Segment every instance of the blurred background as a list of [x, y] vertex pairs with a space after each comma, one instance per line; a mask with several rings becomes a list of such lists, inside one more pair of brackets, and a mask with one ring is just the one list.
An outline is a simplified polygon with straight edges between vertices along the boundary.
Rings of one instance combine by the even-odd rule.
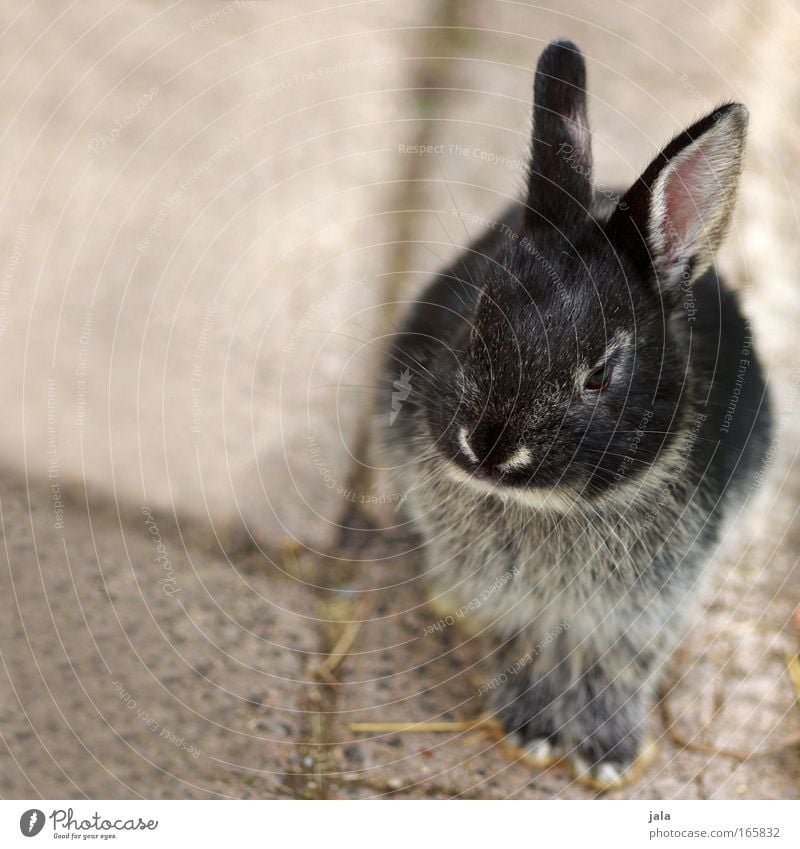
[[[477, 694], [486, 648], [458, 633], [425, 634], [434, 617], [416, 580], [417, 547], [400, 533], [358, 532], [393, 494], [362, 480], [353, 461], [365, 452], [369, 395], [383, 338], [428, 277], [522, 191], [530, 130], [532, 72], [542, 48], [554, 37], [569, 36], [587, 56], [596, 181], [609, 189], [629, 183], [674, 133], [724, 100], [742, 100], [752, 110], [748, 157], [735, 223], [719, 262], [729, 282], [743, 294], [777, 404], [777, 437], [758, 512], [739, 521], [703, 614], [670, 667], [671, 689], [649, 719], [660, 753], [637, 784], [610, 795], [648, 798], [793, 798], [800, 778], [798, 686], [798, 495], [800, 260], [797, 200], [800, 189], [800, 10], [789, 0], [699, 3], [475, 0], [330, 2], [265, 0], [48, 4], [40, 0], [0, 11], [0, 197], [0, 375], [4, 616], [0, 617], [0, 793], [5, 797], [590, 797], [558, 768], [538, 774], [470, 723], [484, 708]], [[400, 734], [385, 722], [453, 723]], [[360, 734], [350, 726], [366, 720], [378, 729]]]

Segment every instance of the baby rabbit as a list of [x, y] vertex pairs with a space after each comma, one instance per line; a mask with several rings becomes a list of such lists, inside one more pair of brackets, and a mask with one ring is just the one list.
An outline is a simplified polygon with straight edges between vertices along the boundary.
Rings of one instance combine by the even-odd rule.
[[714, 254], [728, 230], [742, 164], [748, 113], [743, 104], [725, 104], [675, 137], [620, 198], [594, 192], [583, 55], [567, 40], [547, 46], [538, 63], [534, 87], [534, 121], [527, 195], [432, 282], [411, 309], [389, 347], [383, 367], [377, 415], [383, 464], [398, 478], [406, 508], [426, 542], [426, 576], [433, 599], [465, 610], [497, 640], [498, 674], [482, 689], [493, 698], [493, 712], [536, 764], [564, 756], [580, 777], [597, 787], [620, 785], [646, 746], [642, 726], [648, 692], [693, 613], [701, 583], [726, 527], [750, 495], [771, 434], [767, 389], [737, 297], [722, 284], [713, 267]]

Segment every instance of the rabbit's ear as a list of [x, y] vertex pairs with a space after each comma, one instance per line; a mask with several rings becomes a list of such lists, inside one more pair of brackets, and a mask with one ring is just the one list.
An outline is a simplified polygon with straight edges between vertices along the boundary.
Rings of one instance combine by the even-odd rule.
[[661, 293], [679, 295], [681, 288], [690, 285], [710, 264], [728, 229], [735, 201], [741, 169], [748, 118], [747, 107], [734, 103], [719, 108], [677, 136], [648, 167], [619, 203], [608, 223], [609, 236], [618, 249], [634, 257], [641, 268], [654, 271]]
[[560, 227], [586, 215], [592, 201], [592, 174], [591, 140], [586, 111], [586, 69], [582, 54], [572, 42], [560, 39], [549, 44], [539, 59], [534, 82], [533, 133], [528, 189], [526, 221], [532, 227], [544, 221]]

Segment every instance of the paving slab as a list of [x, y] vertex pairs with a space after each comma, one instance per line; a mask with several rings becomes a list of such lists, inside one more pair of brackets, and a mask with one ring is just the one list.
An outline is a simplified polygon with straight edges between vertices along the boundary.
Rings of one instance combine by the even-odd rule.
[[237, 522], [266, 544], [289, 537], [317, 546], [329, 544], [343, 506], [349, 454], [353, 451], [370, 360], [360, 349], [374, 334], [370, 311], [380, 304], [395, 231], [396, 187], [394, 144], [397, 128], [418, 118], [404, 54], [414, 45], [414, 24], [425, 20], [422, 4], [367, 3], [344, 7], [318, 2], [232, 2], [184, 4], [90, 2], [66, 8], [58, 15], [41, 3], [0, 13], [3, 135], [7, 155], [0, 165], [0, 224], [5, 235], [0, 342], [4, 363], [0, 386], [8, 403], [2, 425], [0, 462], [37, 475], [47, 471], [47, 429], [54, 426], [60, 472], [150, 505], [210, 517], [221, 528]]
[[302, 772], [302, 745], [309, 722], [304, 690], [320, 646], [307, 589], [259, 556], [233, 563], [215, 544], [211, 530], [205, 529], [206, 546], [197, 527], [175, 518], [117, 502], [82, 505], [80, 490], [59, 492], [64, 511], [56, 517], [51, 489], [21, 482], [14, 489], [4, 485], [0, 506], [3, 534], [1, 585], [7, 614], [2, 617], [3, 696], [0, 794], [7, 797], [79, 798], [292, 796], [285, 783]]

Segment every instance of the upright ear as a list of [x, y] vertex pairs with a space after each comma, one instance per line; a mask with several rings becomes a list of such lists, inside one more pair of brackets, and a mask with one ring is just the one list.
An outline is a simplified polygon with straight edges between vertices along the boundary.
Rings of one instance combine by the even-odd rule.
[[621, 200], [608, 222], [609, 236], [618, 249], [634, 257], [641, 268], [653, 271], [662, 294], [678, 296], [682, 287], [690, 284], [707, 269], [727, 232], [735, 202], [742, 162], [748, 119], [747, 109], [741, 104], [734, 103], [720, 107], [676, 137], [656, 158]]
[[592, 173], [591, 142], [586, 109], [586, 71], [584, 59], [578, 48], [571, 41], [559, 40], [549, 44], [539, 59], [534, 82], [533, 132], [528, 188], [526, 223], [534, 227], [543, 221], [562, 226], [585, 216], [592, 200]]

